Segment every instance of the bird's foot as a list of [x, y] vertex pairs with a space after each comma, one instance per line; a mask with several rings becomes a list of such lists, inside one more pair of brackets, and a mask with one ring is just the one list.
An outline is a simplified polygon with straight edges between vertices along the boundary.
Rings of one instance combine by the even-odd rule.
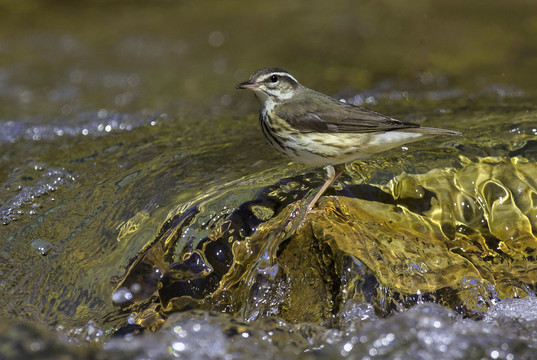
[[295, 220], [298, 224], [297, 229], [302, 227], [306, 222], [306, 218], [307, 219], [309, 215], [317, 215], [324, 214], [326, 210], [320, 209], [313, 209], [308, 206], [309, 207], [304, 207], [304, 205], [299, 203], [291, 213], [291, 217], [295, 219]]

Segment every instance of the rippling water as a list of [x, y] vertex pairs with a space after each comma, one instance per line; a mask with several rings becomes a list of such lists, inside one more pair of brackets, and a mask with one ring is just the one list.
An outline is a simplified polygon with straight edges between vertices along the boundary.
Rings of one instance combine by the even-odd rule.
[[[26, 1], [15, 4], [0, 3], [0, 177], [0, 274], [1, 358], [57, 357], [154, 358], [340, 358], [452, 358], [531, 359], [536, 350], [535, 290], [537, 111], [535, 107], [535, 5], [523, 1], [478, 3], [424, 1], [404, 4], [397, 1], [367, 4], [314, 2], [308, 6], [270, 1], [251, 9], [241, 2], [126, 4], [95, 1], [78, 6], [55, 2]], [[311, 231], [320, 243], [289, 241], [284, 250], [276, 236], [257, 243], [253, 241], [282, 217], [284, 207], [322, 183], [324, 172], [289, 163], [267, 145], [257, 124], [257, 102], [248, 94], [234, 92], [234, 84], [245, 80], [253, 70], [269, 65], [283, 66], [307, 86], [403, 120], [461, 131], [462, 137], [433, 139], [405, 146], [352, 165], [334, 188], [322, 202], [335, 216]], [[200, 298], [197, 310], [170, 313], [159, 319], [148, 303], [131, 313], [116, 306], [129, 297], [158, 296], [150, 286], [143, 295], [131, 286], [116, 294], [114, 290], [154, 243], [167, 221], [189, 214], [173, 244], [147, 262], [154, 270], [135, 274], [154, 286], [169, 264], [179, 264], [197, 247], [206, 249], [229, 218], [245, 221], [234, 250], [235, 270], [225, 273], [227, 283], [248, 290], [232, 298], [217, 281], [219, 299]], [[137, 325], [158, 322], [158, 330], [138, 336], [110, 336], [120, 328], [141, 331]], [[330, 242], [328, 229], [338, 229], [347, 236]], [[413, 248], [402, 234], [415, 234], [421, 245]], [[342, 214], [351, 204], [364, 211], [356, 215]], [[465, 264], [451, 269], [431, 264]], [[452, 285], [451, 291], [440, 289], [439, 284]], [[250, 263], [246, 276], [238, 270]], [[303, 270], [303, 278], [289, 269]], [[327, 245], [336, 251], [327, 257]]]

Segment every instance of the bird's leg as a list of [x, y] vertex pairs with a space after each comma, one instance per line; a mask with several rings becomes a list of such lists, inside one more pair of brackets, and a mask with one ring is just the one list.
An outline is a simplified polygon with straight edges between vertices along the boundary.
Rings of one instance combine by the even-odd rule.
[[316, 203], [323, 194], [332, 183], [342, 174], [345, 169], [345, 164], [338, 164], [334, 166], [328, 165], [326, 167], [328, 177], [326, 181], [319, 190], [306, 208], [306, 212], [311, 212], [311, 211]]

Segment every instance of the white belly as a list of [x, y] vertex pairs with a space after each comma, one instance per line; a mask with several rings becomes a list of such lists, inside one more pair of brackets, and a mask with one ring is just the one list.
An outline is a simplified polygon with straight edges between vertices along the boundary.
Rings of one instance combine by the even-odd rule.
[[[286, 155], [296, 162], [311, 165], [321, 166], [331, 164], [339, 164], [369, 157], [373, 154], [388, 150], [395, 147], [424, 138], [424, 134], [413, 132], [392, 131], [383, 133], [345, 134], [340, 133], [336, 134], [319, 133], [311, 134], [306, 134], [309, 136], [298, 138], [296, 135], [285, 133], [279, 136], [279, 140], [284, 147], [278, 150]], [[291, 149], [286, 151], [285, 152], [284, 148]]]

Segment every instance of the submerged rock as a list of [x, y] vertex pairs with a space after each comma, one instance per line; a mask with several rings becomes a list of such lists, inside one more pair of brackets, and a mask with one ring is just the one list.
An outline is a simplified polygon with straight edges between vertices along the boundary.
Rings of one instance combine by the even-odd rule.
[[[261, 192], [256, 200], [242, 205], [194, 247], [184, 247], [181, 254], [173, 254], [178, 235], [198, 212], [193, 208], [169, 220], [158, 238], [139, 255], [118, 287], [123, 289], [135, 283], [149, 284], [137, 299], [121, 304], [125, 312], [139, 311], [136, 322], [144, 327], [157, 328], [170, 313], [192, 309], [226, 312], [250, 321], [275, 315], [292, 323], [313, 322], [337, 327], [349, 322], [345, 317], [354, 304], [370, 304], [378, 316], [385, 316], [396, 310], [425, 302], [437, 303], [464, 316], [481, 318], [490, 306], [501, 299], [534, 295], [537, 279], [536, 249], [537, 203], [537, 166], [520, 158], [503, 159], [485, 158], [477, 162], [466, 161], [461, 169], [434, 170], [422, 175], [403, 174], [384, 185], [346, 186], [342, 191], [353, 196], [324, 196], [319, 203], [319, 211], [302, 216], [304, 201], [294, 202], [305, 194], [304, 183], [285, 181]], [[155, 266], [164, 275], [155, 278]], [[182, 260], [172, 263], [172, 255]]]

